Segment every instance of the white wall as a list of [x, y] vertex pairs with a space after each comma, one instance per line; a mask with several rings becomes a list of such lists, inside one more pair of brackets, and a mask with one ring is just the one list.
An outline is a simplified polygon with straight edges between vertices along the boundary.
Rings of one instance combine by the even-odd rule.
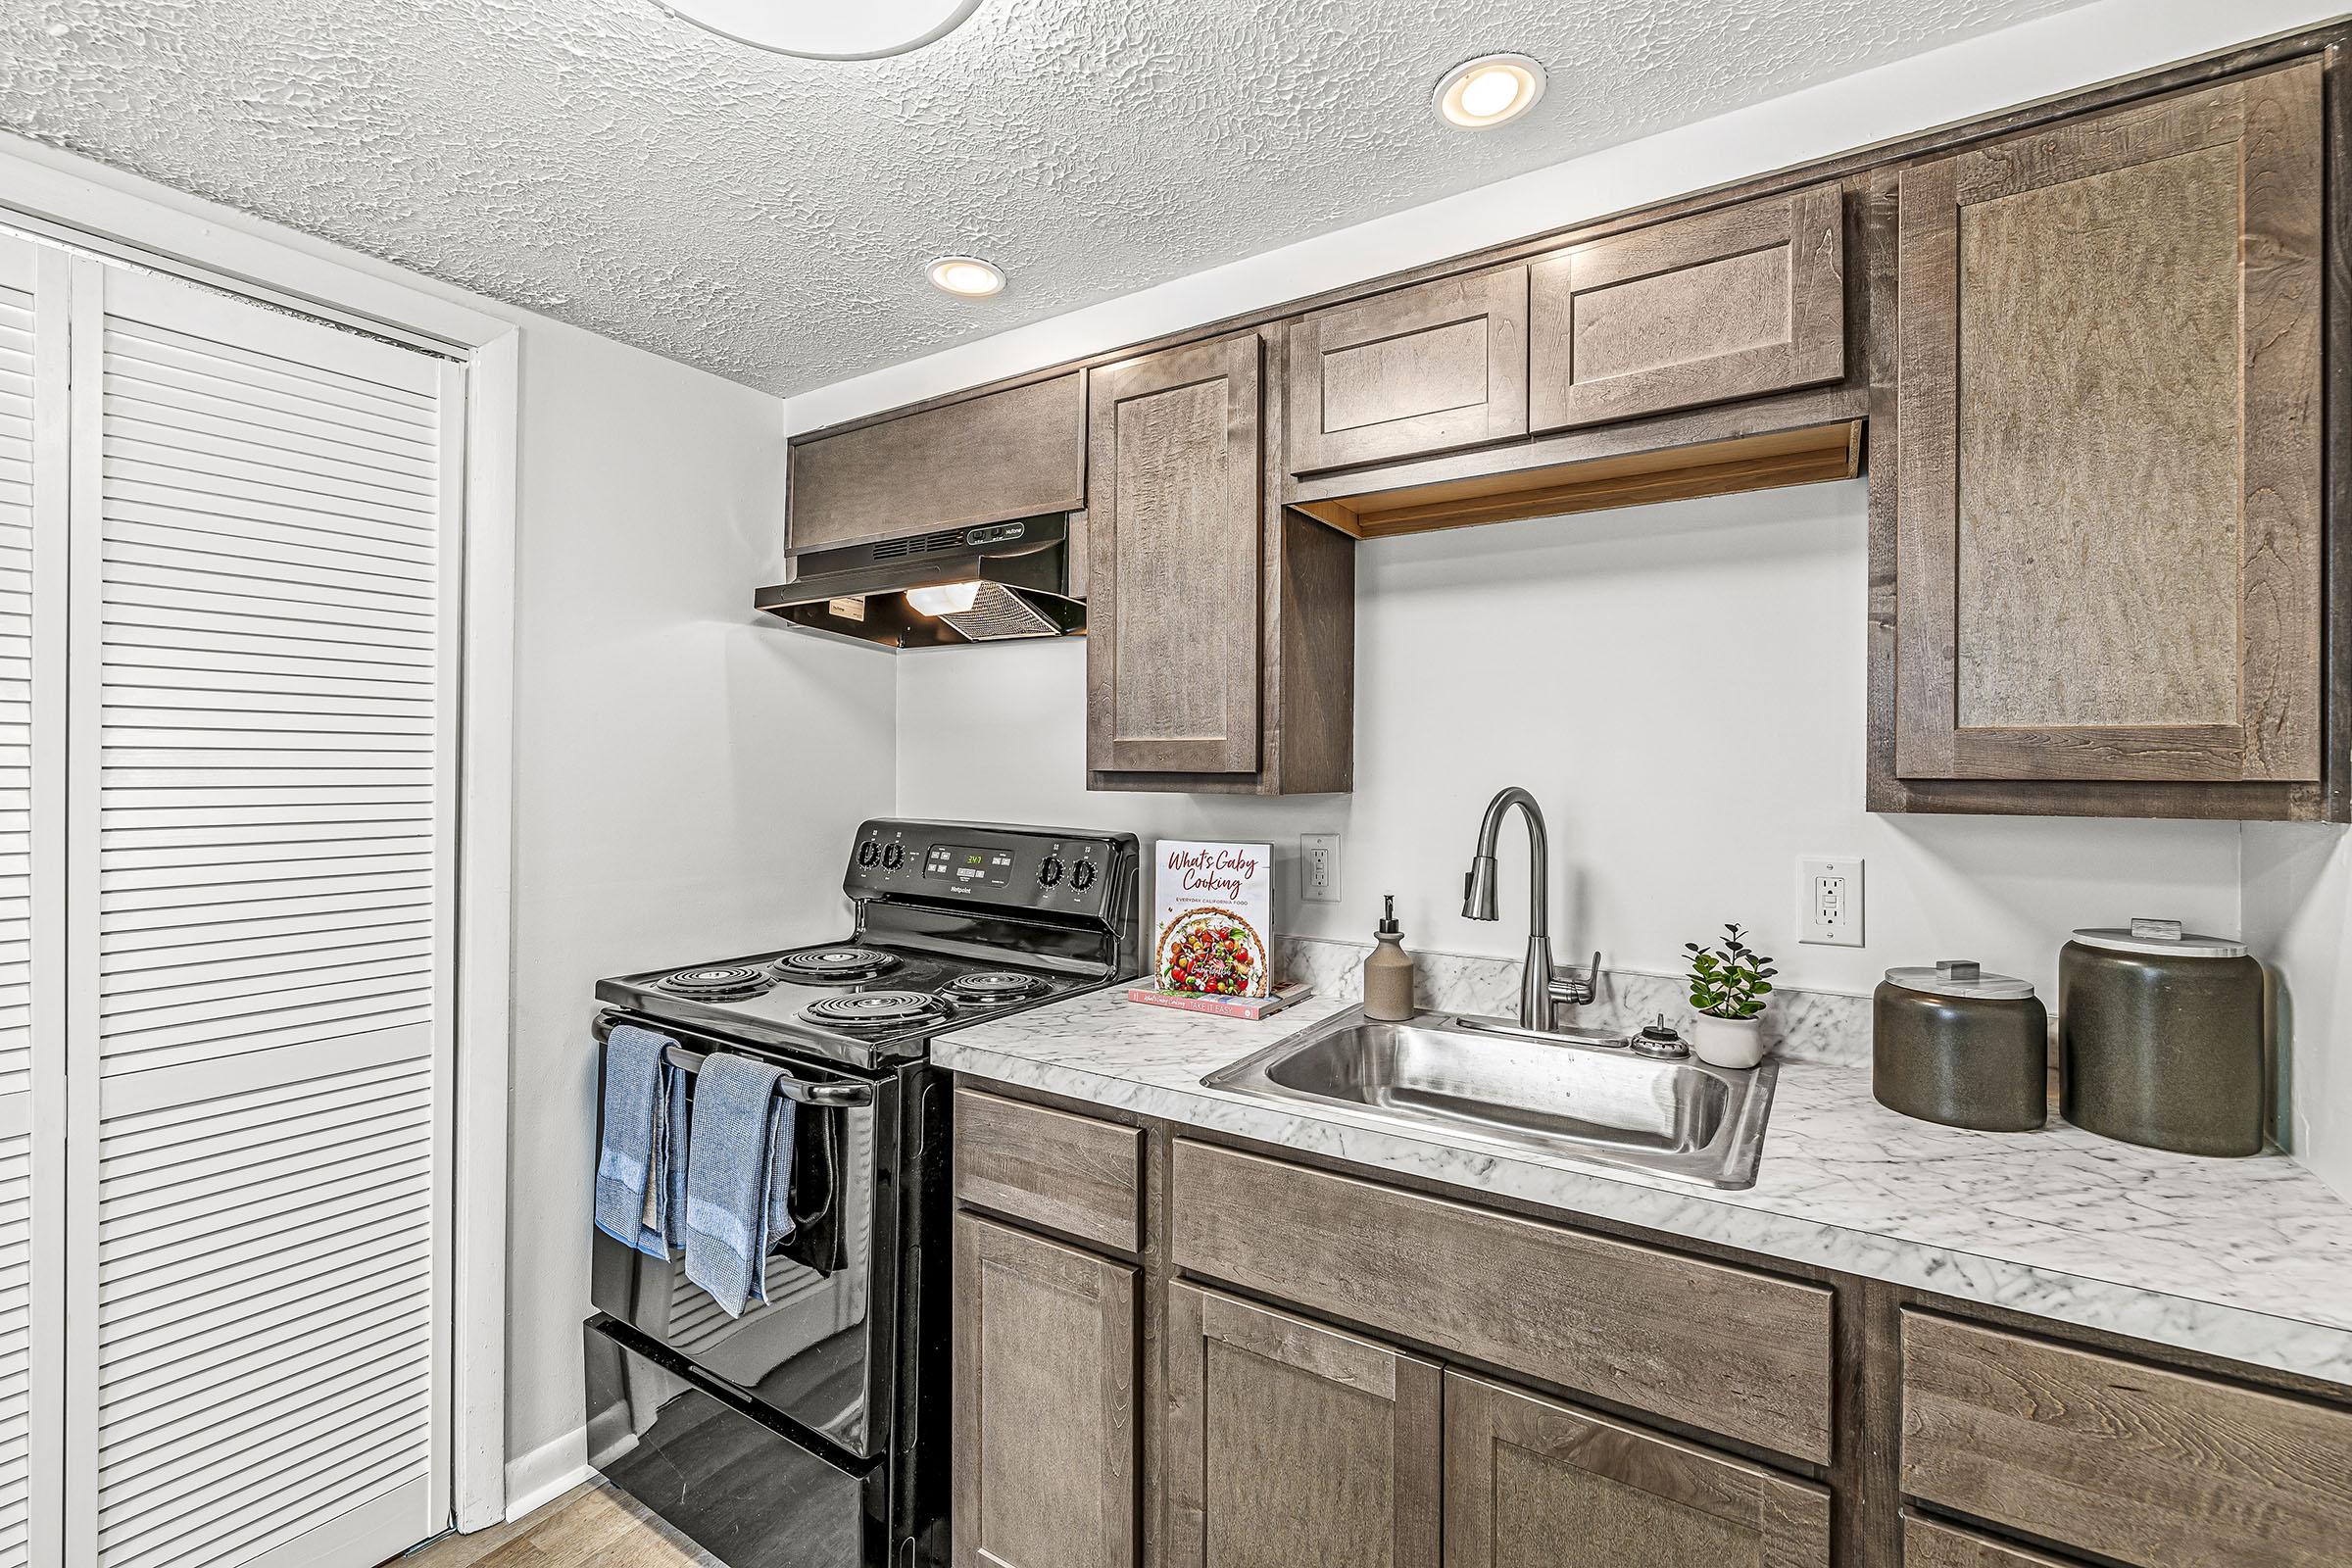
[[2341, 826], [2310, 824], [2247, 824], [2243, 848], [2245, 933], [2256, 954], [2270, 962], [2287, 1113], [2279, 1138], [2338, 1192], [2352, 1199], [2352, 978], [2343, 971], [2352, 957], [2352, 840]]
[[[1503, 918], [1491, 924], [1461, 918], [1459, 893], [1483, 804], [1502, 784], [1526, 785], [1544, 805], [1550, 831], [1552, 933], [1562, 962], [1599, 946], [1612, 966], [1674, 971], [1684, 940], [1705, 938], [1727, 919], [1750, 925], [1792, 986], [1866, 993], [1888, 965], [1963, 956], [2033, 979], [2051, 996], [2058, 949], [2071, 927], [2158, 913], [2231, 932], [2238, 928], [2238, 830], [2233, 824], [1869, 815], [1863, 808], [1866, 541], [1863, 483], [1848, 482], [1369, 542], [1358, 548], [1355, 793], [1285, 800], [1086, 792], [1082, 640], [906, 653], [898, 659], [898, 796], [901, 812], [1132, 828], [1141, 834], [1274, 840], [1285, 931], [1368, 941], [1382, 892], [1395, 892], [1408, 946], [1514, 957], [1525, 944], [1524, 840], [1515, 822], [1504, 842]], [[1796, 946], [1796, 857], [1808, 854], [1861, 855], [1867, 861], [1866, 948]], [[1342, 904], [1302, 905], [1295, 897], [1298, 833], [1344, 833]]]
[[749, 608], [753, 589], [778, 574], [784, 515], [780, 403], [771, 397], [566, 326], [534, 321], [524, 333], [517, 591], [516, 911], [508, 1351], [508, 1449], [517, 1495], [562, 1478], [580, 1459], [580, 1322], [587, 1316], [596, 1054], [586, 1033], [598, 977], [819, 939], [846, 927], [840, 857], [858, 819], [890, 808], [893, 683], [889, 660], [875, 651], [794, 634]]

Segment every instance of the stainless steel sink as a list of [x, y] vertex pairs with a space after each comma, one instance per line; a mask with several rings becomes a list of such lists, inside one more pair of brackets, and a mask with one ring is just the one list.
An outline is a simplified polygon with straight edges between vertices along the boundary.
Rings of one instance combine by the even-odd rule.
[[1629, 1052], [1621, 1035], [1524, 1032], [1498, 1020], [1425, 1013], [1403, 1023], [1370, 1021], [1351, 1008], [1310, 1033], [1220, 1069], [1201, 1080], [1205, 1087], [1270, 1100], [1339, 1107], [1409, 1132], [1440, 1132], [1585, 1161], [1726, 1188], [1753, 1186], [1777, 1070], [1772, 1061], [1752, 1070], [1724, 1070], [1692, 1060], [1645, 1058]]

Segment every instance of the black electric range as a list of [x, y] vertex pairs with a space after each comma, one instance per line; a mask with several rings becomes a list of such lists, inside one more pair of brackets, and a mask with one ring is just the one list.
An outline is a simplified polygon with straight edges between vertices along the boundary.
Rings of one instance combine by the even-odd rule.
[[625, 1021], [668, 1036], [671, 1065], [690, 1074], [713, 1052], [749, 1054], [786, 1068], [780, 1092], [796, 1102], [796, 1192], [810, 1150], [826, 1151], [834, 1198], [822, 1225], [768, 1261], [767, 1301], [732, 1319], [677, 1265], [596, 1234], [586, 1361], [591, 1463], [733, 1568], [906, 1568], [947, 1562], [950, 1086], [928, 1059], [930, 1039], [948, 1029], [1133, 978], [1141, 971], [1138, 843], [1133, 836], [997, 824], [874, 820], [863, 825], [851, 847], [843, 885], [856, 915], [842, 939], [610, 979], [596, 985], [598, 1040]]

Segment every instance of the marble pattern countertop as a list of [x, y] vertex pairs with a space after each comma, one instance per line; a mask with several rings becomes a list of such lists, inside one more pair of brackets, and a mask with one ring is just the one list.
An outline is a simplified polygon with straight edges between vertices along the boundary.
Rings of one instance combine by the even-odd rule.
[[1804, 1059], [1783, 1060], [1756, 1186], [1733, 1193], [1551, 1158], [1439, 1132], [1409, 1138], [1340, 1108], [1309, 1111], [1200, 1087], [1202, 1075], [1300, 1032], [1348, 1006], [1347, 1000], [1323, 995], [1256, 1023], [1129, 1003], [1114, 989], [957, 1030], [935, 1042], [934, 1060], [956, 1071], [1438, 1182], [1471, 1195], [1491, 1194], [1882, 1280], [2352, 1387], [2352, 1206], [2284, 1155], [2206, 1160], [2120, 1145], [2056, 1121], [2036, 1134], [1991, 1135], [1948, 1129], [1894, 1114], [1873, 1100], [1867, 1068]]

